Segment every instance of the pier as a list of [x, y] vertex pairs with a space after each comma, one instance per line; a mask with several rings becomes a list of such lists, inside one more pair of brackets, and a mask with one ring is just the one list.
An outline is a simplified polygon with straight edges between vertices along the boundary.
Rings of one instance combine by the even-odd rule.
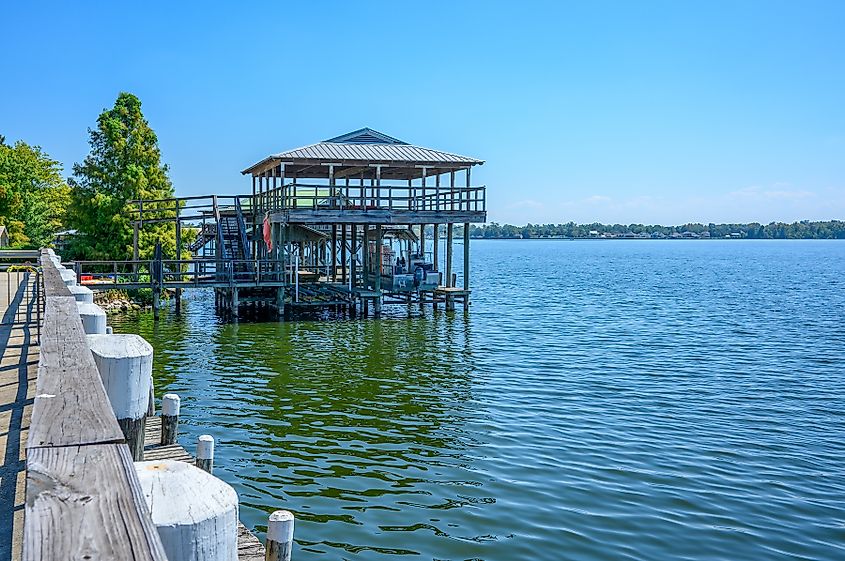
[[[213, 476], [213, 438], [200, 436], [196, 459], [177, 443], [178, 399], [168, 395], [162, 403], [162, 416], [155, 416], [151, 374], [152, 350], [139, 336], [115, 334], [103, 323], [85, 321], [100, 315], [91, 310], [90, 291], [76, 285], [75, 277], [50, 250], [42, 250], [38, 262], [16, 270], [0, 272], [0, 307], [3, 311], [0, 413], [4, 429], [0, 443], [3, 461], [0, 471], [0, 538], [2, 559], [29, 560], [104, 559], [227, 561], [290, 560], [293, 519], [285, 510], [269, 515], [268, 549], [237, 520], [237, 494], [226, 484]], [[149, 496], [165, 489], [168, 500], [156, 504]], [[176, 519], [175, 525], [161, 522], [165, 515]]]
[[[218, 311], [235, 316], [248, 310], [270, 310], [284, 318], [293, 310], [315, 307], [336, 307], [356, 314], [381, 313], [383, 303], [430, 304], [452, 310], [457, 303], [470, 306], [470, 223], [486, 222], [486, 187], [471, 185], [471, 169], [484, 161], [414, 145], [366, 128], [310, 145], [271, 155], [241, 171], [251, 179], [251, 193], [239, 195], [211, 195], [131, 202], [129, 214], [134, 230], [133, 259], [120, 261], [82, 261], [75, 264], [78, 283], [96, 290], [151, 288], [156, 318], [164, 289], [174, 293], [176, 312], [181, 309], [181, 292], [187, 288], [213, 288]], [[169, 253], [159, 245], [152, 256], [142, 259], [138, 244], [145, 226], [174, 223], [177, 243]], [[461, 228], [463, 257], [462, 285], [457, 287], [457, 271], [453, 271], [456, 225]], [[183, 243], [187, 230], [191, 230], [191, 243]], [[430, 230], [433, 243], [429, 251], [426, 236]]]

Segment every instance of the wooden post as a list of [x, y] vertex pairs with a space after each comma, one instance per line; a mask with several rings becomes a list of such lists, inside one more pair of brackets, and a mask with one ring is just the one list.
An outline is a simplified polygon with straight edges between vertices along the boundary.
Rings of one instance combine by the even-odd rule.
[[153, 295], [153, 303], [152, 303], [154, 318], [155, 321], [159, 320], [160, 316], [160, 290], [156, 287], [154, 287], [152, 297]]
[[382, 250], [383, 238], [382, 225], [378, 224], [376, 227], [376, 252], [377, 250], [376, 261], [375, 293], [377, 293], [374, 305], [374, 311], [377, 316], [381, 313], [382, 302], [381, 293], [381, 287], [383, 263], [383, 254]]
[[294, 518], [293, 514], [285, 510], [276, 510], [270, 516], [268, 522], [265, 561], [290, 561], [292, 552], [294, 527]]
[[147, 418], [151, 417], [155, 415], [155, 401], [154, 384], [152, 379], [151, 381], [148, 401]]
[[341, 256], [340, 260], [341, 266], [341, 283], [346, 286], [347, 280], [347, 228], [346, 224], [341, 224]]
[[105, 312], [99, 306], [95, 304], [84, 302], [77, 302], [77, 308], [81, 318], [84, 331], [87, 335], [101, 334], [105, 334], [107, 325]]
[[233, 316], [237, 316], [238, 312], [239, 302], [239, 290], [237, 287], [233, 287], [231, 293], [231, 309]]
[[252, 240], [253, 238], [252, 249], [252, 259], [254, 260], [258, 259], [257, 249], [258, 247], [258, 241], [260, 237], [258, 222], [258, 212], [256, 186], [256, 177], [253, 173], [252, 178], [252, 197], [250, 203], [252, 217], [253, 231]]
[[171, 445], [176, 443], [178, 432], [178, 421], [180, 413], [180, 405], [181, 401], [179, 395], [172, 393], [168, 393], [163, 396], [161, 406], [161, 428], [160, 445]]
[[133, 273], [137, 275], [138, 271], [139, 249], [139, 235], [140, 225], [138, 221], [133, 223]]
[[337, 230], [337, 224], [332, 224], [331, 235], [331, 255], [329, 260], [331, 265], [331, 281], [336, 281], [337, 275]]
[[464, 223], [464, 227], [463, 238], [464, 242], [463, 255], [463, 287], [466, 292], [464, 296], [464, 309], [468, 311], [469, 303], [470, 275], [470, 223]]
[[136, 462], [135, 468], [140, 484], [139, 494], [145, 498], [153, 524], [161, 540], [167, 559], [174, 561], [234, 561], [238, 559], [238, 497], [233, 488], [221, 480], [185, 462], [174, 460]]
[[213, 472], [214, 443], [214, 438], [210, 435], [202, 435], [198, 437], [197, 445], [196, 466], [206, 472], [210, 474]]
[[421, 223], [420, 228], [420, 234], [419, 238], [420, 246], [420, 256], [425, 260], [425, 231], [426, 225]]
[[[182, 247], [181, 224], [180, 215], [181, 213], [179, 201], [177, 199], [176, 204], [176, 254], [178, 273], [179, 273], [178, 277], [181, 282], [182, 278], [181, 258], [182, 252]], [[175, 314], [181, 314], [181, 304], [182, 288], [175, 288]]]
[[453, 223], [447, 224], [446, 249], [446, 286], [454, 286], [451, 284], [452, 274], [452, 267], [453, 233]]
[[436, 273], [440, 271], [439, 264], [439, 224], [433, 224], [433, 269]]
[[141, 336], [128, 334], [116, 335], [88, 335], [88, 344], [113, 410], [134, 461], [143, 461], [144, 447], [144, 436], [152, 376], [153, 349]]
[[369, 244], [368, 233], [369, 225], [365, 223], [363, 227], [362, 244], [362, 252], [363, 250], [362, 259], [362, 280], [364, 289], [368, 290], [370, 289], [369, 282], [370, 269], [369, 258]]

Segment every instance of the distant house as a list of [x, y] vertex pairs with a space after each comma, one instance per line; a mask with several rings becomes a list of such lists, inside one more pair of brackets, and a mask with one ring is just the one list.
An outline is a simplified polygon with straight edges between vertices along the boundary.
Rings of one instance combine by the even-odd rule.
[[710, 232], [708, 231], [704, 231], [706, 232], [702, 232], [700, 235], [701, 238], [710, 238], [711, 236]]
[[699, 235], [693, 232], [686, 231], [681, 234], [682, 239], [683, 238], [690, 239], [695, 239], [699, 238]]
[[597, 237], [599, 236], [599, 232], [596, 230], [590, 230], [588, 234], [591, 237]]
[[0, 247], [9, 247], [9, 239], [8, 232], [5, 226], [0, 225]]
[[69, 240], [77, 234], [77, 230], [64, 230], [56, 233], [54, 238], [53, 245], [56, 251], [59, 253], [65, 249]]

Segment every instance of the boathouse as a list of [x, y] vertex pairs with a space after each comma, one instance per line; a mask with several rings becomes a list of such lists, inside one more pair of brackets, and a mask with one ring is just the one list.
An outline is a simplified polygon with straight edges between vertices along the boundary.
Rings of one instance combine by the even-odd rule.
[[[287, 298], [295, 305], [303, 303], [303, 296], [341, 289], [364, 301], [372, 300], [378, 313], [382, 301], [457, 299], [469, 303], [469, 224], [486, 221], [485, 187], [471, 184], [471, 169], [484, 161], [439, 150], [413, 145], [369, 128], [365, 128], [310, 145], [273, 154], [242, 171], [252, 177], [252, 207], [249, 212], [251, 224], [263, 224], [251, 238], [254, 259], [281, 263], [284, 269], [298, 272], [285, 278], [294, 285]], [[452, 270], [453, 224], [463, 224], [463, 268], [462, 287], [455, 286]], [[426, 244], [427, 226], [431, 226], [432, 244]], [[441, 238], [445, 235], [445, 255], [441, 255]], [[315, 240], [313, 234], [321, 234], [324, 238]]]

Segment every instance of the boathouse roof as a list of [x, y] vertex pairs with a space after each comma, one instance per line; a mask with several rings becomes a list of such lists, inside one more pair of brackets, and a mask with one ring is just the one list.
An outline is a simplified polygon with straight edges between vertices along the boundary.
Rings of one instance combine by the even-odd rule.
[[345, 168], [335, 170], [335, 176], [361, 177], [369, 177], [375, 172], [372, 166], [383, 165], [382, 177], [390, 179], [406, 179], [419, 178], [423, 166], [432, 168], [427, 175], [457, 170], [483, 164], [483, 160], [434, 149], [414, 145], [369, 128], [363, 128], [321, 142], [271, 155], [246, 169], [241, 173], [257, 175], [276, 168], [284, 162], [286, 175], [295, 174], [299, 177], [328, 177], [328, 163]]

